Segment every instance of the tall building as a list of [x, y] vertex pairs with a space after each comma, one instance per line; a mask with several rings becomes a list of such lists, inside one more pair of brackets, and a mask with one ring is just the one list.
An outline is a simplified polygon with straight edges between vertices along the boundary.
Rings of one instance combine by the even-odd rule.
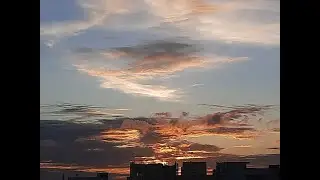
[[181, 169], [181, 175], [178, 175], [178, 168], [177, 164], [170, 166], [159, 164], [140, 164], [130, 163], [130, 175], [126, 180], [280, 180], [280, 165], [271, 165], [267, 168], [247, 168], [248, 162], [220, 162], [216, 163], [216, 168], [211, 176], [207, 174], [207, 169], [206, 162], [183, 162]]
[[217, 180], [236, 180], [234, 179], [241, 180], [246, 180], [246, 175], [245, 170], [246, 172], [246, 165], [249, 163], [247, 162], [217, 162], [216, 165], [215, 178], [216, 176]]
[[181, 175], [184, 176], [202, 176], [206, 175], [207, 171], [206, 173], [207, 169], [206, 162], [183, 162], [183, 166], [181, 168]]
[[206, 162], [183, 162], [183, 164], [181, 168], [181, 176], [179, 176], [176, 178], [183, 180], [195, 180], [193, 179], [202, 180], [206, 180], [213, 179], [213, 176], [211, 175], [207, 175], [207, 169]]
[[131, 180], [176, 180], [177, 164], [171, 166], [160, 164], [140, 164], [130, 163], [130, 176], [126, 179]]
[[214, 176], [215, 176], [216, 180], [267, 180], [280, 180], [280, 166], [278, 165], [269, 165], [269, 168], [247, 168], [247, 162], [224, 162], [222, 163], [218, 163], [216, 164], [216, 168]]

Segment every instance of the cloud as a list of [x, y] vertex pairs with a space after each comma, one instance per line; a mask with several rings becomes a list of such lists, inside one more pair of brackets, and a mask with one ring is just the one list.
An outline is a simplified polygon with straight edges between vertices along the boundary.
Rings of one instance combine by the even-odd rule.
[[174, 1], [161, 0], [153, 1], [149, 0], [145, 0], [146, 4], [147, 3], [151, 9], [150, 11], [155, 15], [162, 18], [163, 19], [167, 21], [165, 22], [173, 22], [181, 20], [188, 19], [188, 16], [197, 15], [203, 13], [208, 13], [213, 12], [218, 8], [212, 4], [207, 3], [201, 0], [195, 0], [191, 1], [185, 0], [172, 0]]
[[240, 145], [236, 146], [233, 147], [237, 148], [251, 148], [253, 146], [251, 145]]
[[57, 143], [53, 140], [47, 139], [49, 140], [40, 140], [40, 148], [41, 146], [48, 147], [53, 147], [57, 146]]
[[[280, 3], [277, 1], [258, 0], [242, 1], [216, 1], [211, 3], [207, 3], [203, 1], [174, 0], [169, 3], [165, 0], [158, 0], [156, 1], [147, 1], [147, 3], [150, 7], [152, 12], [155, 16], [160, 17], [162, 21], [170, 23], [178, 29], [177, 31], [182, 33], [190, 37], [217, 40], [225, 42], [236, 42], [253, 44], [274, 45], [278, 45], [280, 41]], [[254, 19], [254, 17], [259, 17], [259, 19]]]
[[124, 116], [123, 112], [130, 111], [130, 109], [124, 108], [115, 108], [113, 109], [105, 107], [93, 106], [88, 105], [72, 104], [66, 103], [62, 103], [60, 104], [44, 105], [40, 105], [40, 115], [44, 116], [57, 117], [61, 117], [62, 119], [77, 122], [88, 123], [88, 122], [92, 123], [94, 122], [98, 123], [100, 119], [106, 119], [111, 118], [122, 117]]
[[[198, 104], [199, 106], [206, 107], [213, 110], [216, 110], [220, 111], [216, 114], [208, 115], [207, 118], [208, 123], [214, 124], [216, 120], [217, 121], [221, 121], [224, 119], [228, 119], [230, 124], [231, 123], [237, 123], [238, 126], [246, 126], [250, 118], [255, 118], [260, 124], [264, 120], [264, 122], [268, 127], [270, 123], [270, 122], [277, 123], [281, 122], [280, 121], [280, 120], [273, 121], [268, 121], [268, 122], [263, 119], [264, 114], [268, 112], [276, 111], [280, 108], [279, 107], [278, 105], [261, 105], [249, 104], [238, 106], [230, 106], [211, 104]], [[235, 119], [237, 119], [240, 121], [231, 121]]]
[[[212, 55], [208, 57], [197, 55], [198, 48], [194, 45], [189, 43], [180, 43], [168, 41], [156, 41], [143, 44], [126, 47], [120, 47], [109, 50], [85, 48], [79, 48], [74, 51], [74, 65], [78, 71], [83, 72], [91, 76], [99, 78], [101, 82], [101, 87], [106, 88], [110, 88], [121, 91], [128, 94], [151, 97], [156, 98], [160, 100], [173, 101], [181, 100], [181, 98], [184, 94], [183, 90], [175, 88], [171, 88], [164, 85], [155, 84], [154, 81], [177, 74], [177, 73], [187, 69], [207, 69], [215, 67], [225, 63], [229, 63], [246, 60], [244, 57], [234, 58]], [[115, 62], [112, 58], [118, 58]]]
[[78, 34], [87, 30], [93, 27], [98, 26], [104, 25], [106, 18], [113, 14], [120, 14], [128, 12], [128, 2], [123, 0], [119, 0], [116, 2], [109, 0], [78, 0], [77, 3], [80, 9], [84, 12], [84, 16], [87, 19], [73, 20], [75, 21], [62, 22], [47, 24], [40, 24], [40, 35], [42, 39], [48, 40], [47, 45], [51, 48], [55, 43], [55, 42], [60, 40], [61, 38], [78, 35]]
[[[75, 66], [77, 67], [79, 71], [84, 72], [91, 76], [100, 78], [101, 83], [101, 87], [104, 88], [109, 88], [113, 89], [120, 90], [125, 93], [135, 95], [140, 95], [150, 97], [155, 97], [161, 100], [176, 100], [176, 98], [180, 96], [179, 95], [178, 90], [174, 89], [170, 89], [164, 86], [158, 85], [156, 85], [142, 84], [137, 81], [141, 78], [129, 77], [127, 77], [131, 75], [122, 74], [120, 71], [120, 76], [114, 75], [114, 72], [108, 73], [108, 71], [91, 69], [87, 67], [79, 66]], [[130, 80], [130, 78], [136, 79], [138, 80]]]
[[106, 172], [114, 174], [126, 175], [129, 173], [129, 169], [126, 167], [121, 167], [113, 166], [101, 168], [96, 168], [92, 167], [80, 166], [75, 164], [71, 164], [55, 163], [52, 162], [48, 163], [40, 163], [40, 169], [53, 169], [58, 170], [56, 169], [67, 170], [75, 170], [81, 172]]
[[[49, 139], [53, 140], [59, 144], [56, 148], [40, 146], [40, 159], [43, 161], [61, 162], [65, 164], [77, 164], [78, 166], [82, 166], [93, 167], [98, 168], [107, 167], [111, 165], [119, 165], [126, 163], [136, 155], [140, 154], [146, 156], [150, 156], [153, 154], [150, 148], [117, 148], [115, 143], [104, 142], [99, 139], [93, 139], [90, 137], [95, 137], [110, 127], [106, 124], [102, 124], [98, 125], [94, 124], [77, 124], [69, 122], [54, 121], [61, 126], [54, 125], [49, 121], [43, 121], [40, 130], [40, 141]], [[88, 149], [101, 149], [98, 151], [88, 151]], [[82, 141], [78, 141], [79, 138], [87, 139]], [[112, 154], [112, 156], [108, 156], [108, 154]]]
[[271, 120], [267, 122], [267, 126], [278, 125], [279, 125], [280, 121], [280, 119], [274, 119], [276, 120]]
[[140, 134], [138, 130], [133, 129], [129, 129], [127, 130], [109, 130], [105, 132], [104, 133], [103, 131], [99, 137], [104, 142], [120, 144], [121, 145], [117, 145], [114, 147], [123, 148], [138, 147], [142, 147], [142, 145], [143, 144], [139, 143], [140, 138]]
[[[247, 20], [246, 10], [257, 16], [266, 12], [267, 16], [277, 16], [277, 5], [268, 2], [252, 0], [246, 3], [242, 1], [220, 2], [191, 1], [181, 0], [168, 1], [164, 0], [148, 1], [139, 0], [133, 4], [125, 1], [114, 3], [108, 0], [95, 0], [93, 1], [82, 1], [78, 3], [86, 16], [86, 20], [67, 22], [63, 24], [41, 25], [41, 38], [50, 40], [74, 35], [92, 28], [100, 27], [100, 32], [112, 35], [120, 30], [114, 27], [121, 24], [127, 28], [124, 34], [130, 32], [139, 32], [143, 37], [145, 43], [138, 43], [142, 40], [135, 40], [134, 44], [125, 38], [121, 39], [114, 37], [118, 45], [125, 40], [125, 46], [116, 46], [111, 43], [102, 43], [100, 48], [96, 48], [88, 41], [86, 47], [79, 47], [71, 53], [72, 63], [78, 71], [97, 78], [102, 88], [112, 89], [123, 93], [141, 97], [149, 97], [164, 101], [182, 101], [187, 94], [185, 89], [180, 88], [169, 82], [171, 77], [178, 77], [183, 71], [192, 69], [206, 70], [230, 63], [238, 62], [248, 59], [247, 57], [231, 57], [227, 55], [212, 54], [212, 51], [206, 53], [203, 47], [199, 46], [200, 42], [195, 40], [203, 40], [223, 43], [230, 41], [259, 44], [277, 44], [278, 22], [275, 20], [269, 23], [257, 21], [251, 19]], [[142, 28], [134, 29], [132, 23], [133, 16], [137, 18], [148, 17], [147, 22], [141, 24]], [[177, 36], [187, 37], [177, 43]], [[158, 39], [154, 41], [155, 37], [150, 34], [161, 34]], [[169, 36], [167, 40], [162, 39]], [[243, 21], [241, 17], [246, 17]]]
[[[252, 44], [273, 45], [278, 45], [280, 42], [280, 23], [269, 24], [255, 23], [240, 23], [234, 17], [234, 20], [219, 18], [215, 18], [209, 17], [211, 18], [204, 18], [200, 19], [201, 25], [197, 27], [198, 32], [205, 38], [210, 38], [227, 42], [244, 43]], [[214, 28], [218, 26], [220, 28]]]
[[192, 85], [190, 86], [192, 87], [196, 87], [203, 86], [205, 85], [200, 83], [196, 83]]
[[[160, 116], [153, 116], [149, 118], [143, 117], [137, 117], [131, 118], [127, 117], [115, 118], [107, 120], [101, 119], [96, 123], [89, 123], [85, 124], [75, 121], [48, 121], [42, 122], [40, 126], [41, 134], [41, 141], [50, 139], [60, 143], [58, 150], [60, 154], [63, 149], [68, 147], [68, 153], [76, 153], [80, 156], [90, 153], [94, 156], [104, 153], [115, 153], [119, 148], [119, 153], [130, 153], [123, 156], [129, 159], [134, 159], [138, 161], [149, 162], [158, 162], [163, 161], [172, 162], [176, 160], [191, 159], [205, 159], [217, 155], [222, 148], [212, 145], [190, 142], [187, 138], [209, 136], [223, 136], [236, 139], [252, 139], [261, 135], [259, 131], [249, 124], [249, 122], [243, 123], [242, 117], [249, 114], [258, 113], [268, 106], [248, 105], [242, 105], [241, 110], [236, 108], [228, 111], [215, 113], [198, 117], [189, 116], [184, 118], [169, 116], [164, 117]], [[59, 112], [77, 113], [82, 112], [90, 107], [94, 109], [101, 108], [96, 106], [84, 105], [61, 104], [54, 106], [52, 105], [48, 107], [62, 107]], [[62, 159], [54, 154], [48, 153], [55, 150], [46, 146], [41, 146], [41, 148], [46, 150], [41, 156], [43, 160]], [[77, 164], [89, 163], [85, 159]], [[116, 159], [110, 159], [108, 163], [115, 163]], [[71, 159], [66, 158], [65, 161], [70, 162]], [[105, 164], [101, 161], [101, 165]], [[66, 132], [68, 136], [66, 139]]]
[[170, 27], [167, 33], [174, 36], [183, 35], [195, 39], [210, 39], [215, 41], [248, 43], [250, 44], [279, 45], [280, 41], [280, 3], [277, 1], [259, 0], [239, 1], [234, 0], [230, 1], [218, 1], [208, 2], [201, 0], [195, 0], [191, 1], [187, 0], [138, 0], [133, 3], [123, 0], [119, 0], [116, 2], [109, 0], [83, 0], [78, 2], [79, 8], [84, 12], [84, 16], [78, 20], [43, 24], [40, 25], [40, 31], [41, 39], [48, 40], [47, 45], [52, 46], [62, 38], [73, 36], [94, 28], [98, 28], [102, 30], [128, 28], [126, 29], [136, 30], [140, 29], [152, 31], [165, 31]]
[[[187, 159], [191, 161], [199, 160], [208, 162], [210, 167], [214, 167], [215, 160], [247, 160], [247, 158], [229, 154], [225, 154], [220, 151], [224, 148], [213, 145], [203, 144], [191, 142], [185, 139], [184, 136], [192, 135], [203, 136], [207, 135], [220, 136], [245, 136], [249, 132], [255, 132], [255, 130], [249, 127], [229, 127], [224, 124], [212, 126], [205, 125], [197, 119], [189, 120], [178, 120], [177, 124], [172, 125], [168, 122], [171, 120], [163, 120], [155, 118], [138, 118], [118, 118], [102, 121], [102, 119], [100, 124], [90, 123], [85, 124], [72, 121], [56, 121], [52, 120], [40, 121], [40, 143], [48, 145], [48, 142], [55, 142], [56, 146], [40, 146], [40, 168], [51, 170], [64, 170], [82, 172], [92, 172], [105, 171], [116, 174], [124, 174], [128, 172], [129, 161], [143, 162], [148, 163], [164, 162], [172, 163], [176, 161], [179, 163]], [[253, 156], [255, 161], [262, 157]], [[267, 158], [263, 160], [270, 162]], [[77, 107], [76, 104], [71, 107]]]

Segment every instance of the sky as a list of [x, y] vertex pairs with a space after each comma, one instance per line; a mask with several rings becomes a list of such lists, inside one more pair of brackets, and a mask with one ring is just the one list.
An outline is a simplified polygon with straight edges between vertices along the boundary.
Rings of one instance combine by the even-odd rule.
[[[132, 160], [143, 162], [168, 162], [188, 160], [200, 160], [211, 162], [212, 168], [217, 159], [226, 158], [251, 159], [252, 163], [258, 165], [274, 162], [279, 163], [280, 145], [280, 1], [275, 0], [97, 0], [40, 0], [40, 7], [40, 168], [45, 171], [50, 170], [75, 170], [94, 173], [94, 169], [104, 168], [111, 172], [112, 168], [127, 171], [128, 162]], [[54, 156], [58, 152], [66, 158]], [[113, 160], [119, 154], [119, 161]]]

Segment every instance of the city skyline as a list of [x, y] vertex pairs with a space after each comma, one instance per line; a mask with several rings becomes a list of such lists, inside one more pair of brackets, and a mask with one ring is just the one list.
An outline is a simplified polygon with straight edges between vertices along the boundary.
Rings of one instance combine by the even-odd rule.
[[167, 162], [182, 161], [188, 159], [195, 161], [202, 160], [207, 162], [222, 159], [247, 159], [258, 166], [280, 161], [280, 2], [265, 0], [138, 0], [86, 0], [58, 1], [40, 0], [40, 169], [50, 168], [59, 170], [78, 169], [95, 173], [94, 169], [116, 169], [127, 172], [129, 160], [145, 162]]

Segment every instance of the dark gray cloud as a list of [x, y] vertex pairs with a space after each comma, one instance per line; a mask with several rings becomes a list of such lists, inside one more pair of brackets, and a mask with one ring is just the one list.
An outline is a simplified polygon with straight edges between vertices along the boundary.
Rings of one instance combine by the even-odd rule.
[[253, 131], [251, 132], [255, 131], [255, 128], [245, 127], [219, 127], [215, 128], [207, 131], [219, 134], [224, 134], [235, 133], [239, 133], [239, 134], [244, 132], [247, 131]]
[[[71, 165], [74, 171], [98, 171], [97, 169], [109, 168], [108, 171], [113, 172], [123, 171], [123, 168], [127, 168], [130, 160], [149, 162], [157, 162], [154, 160], [163, 160], [169, 162], [177, 161], [180, 162], [188, 160], [195, 161], [205, 161], [214, 165], [215, 160], [231, 160], [235, 159], [242, 160], [245, 158], [239, 156], [220, 153], [221, 147], [190, 142], [178, 139], [183, 136], [222, 135], [233, 136], [237, 138], [251, 138], [256, 129], [243, 119], [249, 118], [254, 114], [269, 108], [271, 106], [263, 106], [247, 105], [233, 108], [201, 117], [184, 116], [184, 118], [170, 117], [124, 117], [100, 116], [101, 111], [105, 112], [106, 107], [92, 106], [88, 105], [66, 104], [61, 104], [53, 105], [42, 105], [40, 108], [40, 115], [55, 114], [68, 117], [78, 115], [84, 119], [81, 121], [75, 121], [71, 118], [65, 121], [51, 120], [40, 120], [40, 162], [58, 163], [58, 165], [51, 164], [51, 168], [59, 171], [62, 169], [67, 170]], [[90, 114], [97, 121], [87, 121], [86, 115]], [[203, 129], [192, 129], [199, 126]], [[117, 168], [111, 169], [116, 166]]]
[[161, 134], [160, 134], [156, 132], [151, 131], [147, 133], [140, 139], [141, 141], [142, 142], [146, 144], [154, 144], [160, 142], [161, 142], [162, 139]]
[[[42, 125], [40, 129], [40, 142], [46, 142], [49, 138], [51, 142], [55, 142], [59, 145], [54, 148], [50, 146], [40, 146], [40, 158], [42, 161], [46, 161], [50, 160], [54, 162], [58, 162], [62, 163], [69, 164], [75, 163], [82, 166], [86, 166], [103, 167], [109, 165], [117, 165], [121, 164], [126, 163], [133, 158], [135, 154], [140, 155], [138, 154], [148, 155], [148, 156], [152, 155], [152, 151], [147, 148], [139, 148], [121, 149], [114, 147], [114, 144], [110, 143], [106, 143], [101, 141], [91, 140], [79, 141], [79, 139], [86, 139], [92, 137], [97, 136], [109, 127], [105, 125], [79, 124], [67, 122], [63, 122], [59, 121], [57, 122], [60, 126], [53, 124], [49, 121], [40, 121]], [[99, 149], [99, 151], [88, 151], [88, 149]]]
[[[175, 161], [180, 162], [185, 161], [186, 156], [190, 161], [207, 161], [213, 168], [215, 162], [221, 160], [249, 160], [251, 159], [238, 156], [219, 153], [222, 148], [212, 145], [193, 143], [186, 141], [168, 143], [168, 138], [174, 138], [169, 134], [164, 133], [155, 127], [153, 127], [139, 138], [138, 141], [144, 143], [144, 146], [133, 146], [122, 148], [116, 147], [123, 144], [120, 142], [108, 142], [98, 138], [106, 132], [115, 131], [113, 138], [118, 137], [123, 138], [125, 132], [131, 129], [127, 126], [121, 126], [126, 120], [120, 119], [118, 120], [108, 120], [101, 124], [83, 124], [70, 121], [40, 121], [40, 162], [48, 163], [50, 166], [44, 166], [42, 170], [42, 177], [48, 176], [49, 171], [85, 171], [94, 172], [105, 168], [110, 172], [114, 172], [113, 175], [121, 175], [116, 173], [128, 167], [129, 161], [145, 157], [152, 157], [161, 158], [169, 162]], [[250, 131], [253, 129], [245, 127], [231, 128], [220, 127], [215, 129], [214, 133], [240, 133], [244, 131]], [[267, 160], [263, 159], [264, 162], [260, 162], [261, 157], [253, 157], [258, 165], [262, 164], [266, 165]], [[130, 121], [139, 121], [140, 118], [137, 119]], [[109, 123], [113, 124], [113, 128]], [[146, 123], [146, 120], [141, 122]]]
[[273, 128], [272, 131], [276, 132], [280, 132], [280, 128]]
[[279, 105], [265, 105], [251, 104], [239, 105], [229, 106], [213, 104], [197, 104], [200, 106], [205, 106], [213, 108], [226, 109], [230, 109], [234, 111], [245, 113], [255, 112], [265, 110], [275, 109], [279, 108]]
[[115, 52], [124, 53], [129, 56], [142, 58], [140, 57], [155, 55], [160, 53], [172, 55], [186, 55], [197, 52], [199, 49], [196, 44], [194, 44], [183, 42], [178, 42], [173, 39], [169, 39], [171, 40], [157, 40], [144, 43], [141, 44], [116, 47], [108, 49], [100, 49], [85, 47], [81, 47], [74, 50], [74, 52], [79, 53], [85, 54], [98, 53]]
[[45, 139], [47, 140], [40, 140], [40, 147], [54, 147], [58, 145], [56, 142], [56, 141], [49, 139]]
[[[99, 130], [116, 128], [121, 129], [130, 129], [139, 130], [142, 135], [142, 140], [148, 142], [166, 138], [166, 139], [183, 135], [198, 133], [231, 134], [237, 134], [239, 135], [244, 132], [254, 132], [255, 130], [249, 123], [249, 119], [256, 116], [256, 114], [262, 114], [263, 112], [273, 108], [271, 105], [262, 106], [256, 105], [249, 105], [229, 107], [229, 109], [200, 117], [184, 116], [184, 118], [167, 116], [165, 117], [160, 116], [144, 117], [125, 117], [122, 115], [117, 116], [113, 114], [112, 109], [107, 109], [104, 107], [61, 103], [63, 104], [40, 106], [40, 115], [57, 115], [68, 121], [60, 122], [66, 124], [73, 122], [76, 123], [82, 123], [84, 122], [89, 123], [88, 126], [96, 126], [94, 129], [98, 127]], [[200, 132], [192, 130], [192, 126], [204, 125], [208, 126]], [[170, 131], [165, 129], [169, 129], [173, 127], [175, 128]], [[79, 124], [78, 130], [82, 129], [80, 124]], [[176, 131], [176, 133], [171, 133], [171, 131]], [[98, 126], [91, 123], [99, 124]], [[218, 106], [222, 108], [226, 106]]]
[[223, 149], [224, 148], [220, 148], [214, 145], [202, 144], [195, 143], [191, 144], [189, 147], [183, 148], [182, 148], [183, 150], [196, 151], [200, 151], [213, 152], [217, 152]]
[[124, 109], [110, 108], [99, 106], [86, 105], [78, 104], [62, 103], [60, 104], [40, 105], [40, 115], [43, 117], [47, 116], [52, 117], [58, 117], [64, 120], [72, 121], [77, 122], [100, 122], [100, 120], [123, 117], [123, 112], [128, 110], [129, 109]]
[[[246, 126], [250, 117], [255, 117], [260, 114], [262, 117], [265, 112], [274, 110], [280, 108], [276, 105], [260, 105], [250, 104], [238, 106], [231, 106], [204, 104], [198, 104], [201, 106], [209, 107], [210, 109], [219, 110], [221, 111], [210, 115], [206, 115], [206, 120], [209, 125], [213, 125], [227, 123], [236, 123], [241, 126]], [[259, 122], [263, 120], [263, 118], [259, 118]]]
[[114, 50], [127, 53], [132, 56], [139, 56], [137, 57], [155, 55], [161, 53], [173, 55], [188, 55], [188, 54], [197, 52], [197, 49], [195, 45], [188, 43], [181, 43], [173, 41], [158, 40], [158, 41], [146, 43], [144, 44], [127, 47], [124, 47], [114, 48]]

